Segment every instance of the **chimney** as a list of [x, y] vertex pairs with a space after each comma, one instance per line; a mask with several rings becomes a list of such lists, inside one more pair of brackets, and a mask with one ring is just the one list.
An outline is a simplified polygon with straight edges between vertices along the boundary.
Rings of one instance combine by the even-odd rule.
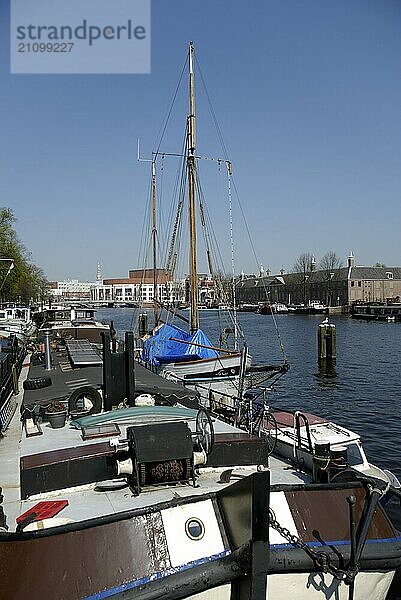
[[316, 270], [316, 259], [314, 255], [312, 255], [311, 263], [310, 268], [311, 272], [315, 272]]
[[351, 251], [348, 257], [348, 268], [351, 268], [355, 266], [355, 261], [354, 256], [352, 252], [353, 251]]

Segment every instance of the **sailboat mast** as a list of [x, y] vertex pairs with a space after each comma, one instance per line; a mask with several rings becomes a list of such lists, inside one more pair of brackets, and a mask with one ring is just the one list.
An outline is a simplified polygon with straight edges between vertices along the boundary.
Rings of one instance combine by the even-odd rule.
[[195, 107], [194, 84], [194, 63], [193, 59], [194, 53], [194, 48], [192, 42], [190, 42], [189, 49], [189, 106], [188, 129], [188, 152], [187, 156], [189, 207], [189, 234], [190, 238], [189, 257], [190, 297], [190, 308], [191, 314], [190, 325], [191, 333], [193, 333], [199, 328], [198, 305], [198, 282], [196, 258], [196, 216], [195, 193], [196, 178], [195, 169], [195, 148], [196, 144], [195, 137]]
[[159, 310], [158, 312], [157, 273], [157, 231], [156, 208], [156, 173], [155, 160], [152, 160], [152, 235], [153, 257], [153, 301], [154, 323], [155, 328], [158, 324], [159, 316], [158, 317]]

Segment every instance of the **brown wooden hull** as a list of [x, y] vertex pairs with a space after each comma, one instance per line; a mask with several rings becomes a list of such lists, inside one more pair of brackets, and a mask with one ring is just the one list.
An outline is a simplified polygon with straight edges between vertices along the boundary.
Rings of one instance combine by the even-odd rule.
[[[172, 587], [170, 597], [181, 597], [178, 590], [181, 581], [186, 583], [208, 565], [212, 568], [217, 581], [223, 582], [238, 575], [245, 564], [243, 555], [240, 562], [234, 548], [241, 545], [241, 526], [238, 517], [243, 509], [238, 505], [240, 512], [231, 516], [231, 524], [226, 521], [233, 509], [232, 501], [210, 494], [207, 498], [212, 514], [216, 513], [223, 545], [211, 547], [208, 553], [178, 565], [172, 560], [172, 545], [176, 540], [169, 539], [164, 520], [164, 512], [188, 504], [184, 499], [151, 509], [110, 516], [42, 531], [0, 534], [0, 597], [9, 600], [44, 600], [50, 598], [59, 600], [98, 599], [116, 596], [124, 590], [137, 590], [140, 598], [147, 588], [157, 595], [157, 586]], [[357, 498], [357, 520], [360, 518], [364, 493], [363, 488], [346, 488], [342, 489], [297, 490], [280, 492], [290, 508], [299, 535], [312, 548], [317, 546], [329, 554], [333, 563], [339, 566], [350, 559], [346, 496], [353, 492]], [[360, 563], [361, 571], [394, 571], [401, 563], [401, 539], [396, 536], [383, 511], [379, 509], [374, 518]], [[266, 572], [278, 574], [317, 572], [313, 560], [302, 550], [282, 541], [278, 544], [270, 542], [270, 557], [266, 552]], [[205, 497], [189, 500], [195, 515], [198, 501], [205, 502]], [[181, 527], [177, 519], [177, 533]]]

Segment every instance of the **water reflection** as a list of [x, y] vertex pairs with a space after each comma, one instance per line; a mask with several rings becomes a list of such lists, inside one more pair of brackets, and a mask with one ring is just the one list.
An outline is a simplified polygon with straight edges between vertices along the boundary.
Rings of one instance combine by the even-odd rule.
[[319, 386], [325, 388], [329, 387], [333, 387], [337, 385], [335, 379], [337, 377], [336, 364], [336, 360], [322, 359], [318, 361], [318, 372], [314, 374], [318, 381]]

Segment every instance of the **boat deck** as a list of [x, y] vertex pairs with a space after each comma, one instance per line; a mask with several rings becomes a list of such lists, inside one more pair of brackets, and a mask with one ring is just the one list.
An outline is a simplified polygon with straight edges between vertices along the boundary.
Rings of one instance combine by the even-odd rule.
[[[30, 495], [22, 499], [24, 487], [35, 478], [42, 467], [49, 478], [55, 465], [65, 464], [67, 469], [72, 469], [72, 460], [79, 458], [97, 458], [104, 460], [114, 455], [108, 438], [83, 440], [81, 429], [74, 427], [69, 420], [64, 428], [54, 429], [46, 422], [40, 424], [42, 434], [28, 438], [25, 429], [21, 430], [19, 412], [22, 405], [32, 393], [46, 395], [46, 403], [62, 388], [56, 376], [53, 385], [41, 390], [22, 392], [17, 396], [18, 408], [4, 437], [0, 442], [0, 452], [2, 467], [1, 485], [3, 489], [4, 501], [3, 505], [9, 530], [15, 530], [17, 517], [36, 505], [40, 501], [68, 500], [68, 505], [46, 526], [75, 522], [155, 505], [190, 496], [198, 496], [220, 490], [239, 478], [256, 470], [257, 465], [225, 466], [200, 468], [195, 487], [190, 483], [172, 485], [148, 486], [136, 497], [129, 487], [121, 489], [98, 491], [96, 479], [84, 485], [57, 489]], [[272, 485], [290, 485], [305, 483], [307, 476], [291, 467], [290, 463], [274, 457], [269, 457], [269, 466]], [[252, 437], [229, 424], [215, 420], [215, 445], [226, 444], [230, 449], [237, 444], [248, 444]], [[179, 413], [188, 414], [187, 422], [192, 431], [195, 427], [194, 410], [183, 407]], [[77, 370], [61, 372], [68, 382], [74, 381], [70, 376], [80, 380], [82, 386], [82, 376]], [[125, 422], [119, 421], [120, 437], [125, 438], [127, 426], [135, 424], [135, 418]], [[232, 473], [228, 480], [221, 479], [222, 472], [232, 469]], [[27, 377], [29, 366], [24, 366], [21, 373], [21, 382]], [[29, 369], [29, 378], [37, 374], [37, 365]], [[110, 421], [119, 414], [119, 408], [110, 413]], [[87, 381], [93, 383], [94, 379], [88, 376]], [[37, 528], [36, 523], [27, 528]], [[95, 369], [90, 367], [83, 371]]]
[[[100, 390], [103, 380], [102, 360], [95, 366], [73, 366], [74, 362], [69, 357], [65, 348], [52, 353], [52, 370], [45, 370], [43, 362], [31, 364], [29, 370], [28, 379], [49, 376], [52, 381], [52, 385], [41, 389], [31, 390], [24, 395], [23, 402], [25, 407], [31, 407], [35, 405], [41, 405], [45, 407], [54, 399], [66, 400], [73, 391], [82, 386], [90, 386]], [[163, 379], [135, 361], [135, 389], [138, 394], [147, 393], [162, 397], [168, 401], [180, 401], [190, 405], [197, 397], [196, 393], [192, 392], [184, 387]]]

